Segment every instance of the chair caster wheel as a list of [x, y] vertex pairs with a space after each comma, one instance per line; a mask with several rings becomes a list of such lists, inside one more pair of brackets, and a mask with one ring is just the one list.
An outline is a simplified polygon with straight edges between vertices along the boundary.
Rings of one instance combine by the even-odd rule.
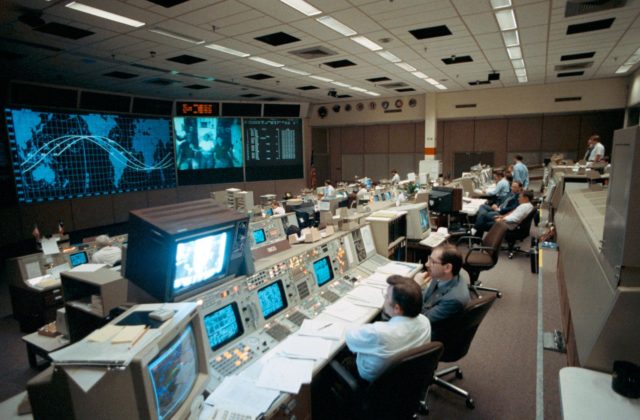
[[502, 293], [500, 292], [497, 293], [497, 298], [502, 298]]
[[461, 370], [457, 370], [456, 372], [455, 370], [455, 377], [458, 379], [463, 379], [463, 374]]
[[475, 402], [472, 398], [468, 398], [465, 400], [465, 404], [468, 409], [474, 409], [475, 407]]
[[513, 259], [514, 254], [510, 253], [508, 256], [509, 259]]

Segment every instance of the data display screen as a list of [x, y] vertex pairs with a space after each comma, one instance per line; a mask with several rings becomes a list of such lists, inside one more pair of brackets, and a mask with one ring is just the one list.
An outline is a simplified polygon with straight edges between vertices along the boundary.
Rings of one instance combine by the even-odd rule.
[[232, 233], [230, 229], [226, 231], [219, 232], [198, 238], [179, 242], [176, 247], [175, 272], [173, 288], [175, 295], [182, 293], [225, 275], [230, 252]]
[[148, 365], [148, 370], [154, 394], [158, 419], [168, 419], [178, 410], [194, 386], [198, 376], [198, 356], [196, 340], [193, 328], [190, 324], [179, 336], [156, 356]]
[[75, 267], [80, 265], [85, 264], [88, 262], [88, 258], [87, 253], [83, 251], [84, 252], [73, 253], [75, 254], [70, 254], [69, 257], [71, 267]]
[[323, 258], [314, 262], [313, 267], [318, 287], [320, 287], [324, 285], [333, 279], [334, 275], [329, 256]]
[[294, 118], [270, 119], [244, 118], [246, 175], [247, 181], [303, 178], [302, 123], [300, 119]]
[[257, 229], [253, 231], [253, 237], [256, 245], [263, 244], [266, 240], [265, 231], [262, 229]]
[[287, 307], [287, 304], [281, 279], [259, 290], [258, 291], [258, 297], [263, 317], [265, 320], [280, 312]]
[[426, 209], [421, 209], [420, 212], [420, 220], [421, 228], [423, 232], [429, 229], [429, 219], [428, 210]]
[[242, 335], [244, 331], [240, 318], [237, 304], [233, 302], [205, 316], [204, 317], [204, 323], [211, 350], [214, 351], [220, 348], [234, 339]]
[[61, 199], [88, 197], [116, 193], [176, 187], [174, 150], [171, 133], [171, 123], [170, 119], [94, 113], [71, 113], [39, 111], [28, 109], [6, 109], [6, 119], [17, 193], [19, 202], [30, 203]]
[[192, 117], [174, 117], [176, 163], [178, 174], [178, 182], [182, 185], [230, 182], [243, 180], [242, 170], [243, 164], [242, 141], [242, 123], [240, 118]]

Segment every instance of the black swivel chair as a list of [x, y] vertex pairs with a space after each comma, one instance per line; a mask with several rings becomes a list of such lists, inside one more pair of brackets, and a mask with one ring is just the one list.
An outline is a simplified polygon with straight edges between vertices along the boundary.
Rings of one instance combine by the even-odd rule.
[[537, 227], [539, 223], [540, 217], [537, 207], [534, 205], [533, 210], [529, 213], [525, 219], [512, 230], [508, 230], [505, 236], [505, 240], [508, 246], [508, 258], [512, 259], [515, 254], [523, 254], [528, 255], [528, 252], [521, 250], [519, 246], [515, 246], [517, 241], [522, 241], [530, 235], [531, 225], [533, 221]]
[[[443, 342], [444, 350], [440, 360], [444, 362], [454, 362], [459, 360], [467, 354], [473, 339], [480, 324], [496, 299], [496, 295], [492, 294], [488, 294], [470, 302], [462, 313], [457, 316], [432, 324], [432, 340]], [[457, 365], [436, 372], [434, 378], [434, 384], [444, 388], [465, 398], [466, 406], [470, 409], [475, 408], [475, 401], [471, 398], [470, 393], [442, 379], [441, 378], [454, 372], [458, 379], [462, 379], [462, 372]]]
[[480, 297], [478, 290], [490, 291], [496, 293], [498, 298], [502, 297], [502, 293], [498, 289], [480, 286], [479, 276], [482, 271], [490, 270], [497, 264], [503, 239], [508, 229], [506, 224], [502, 222], [496, 222], [482, 239], [475, 236], [466, 236], [462, 237], [457, 241], [460, 248], [462, 243], [466, 243], [469, 250], [465, 253], [462, 249], [463, 259], [463, 269], [468, 272], [470, 279], [470, 289], [476, 296]]
[[438, 342], [430, 342], [398, 354], [390, 360], [385, 370], [372, 383], [366, 383], [353, 377], [344, 366], [335, 360], [331, 362], [331, 367], [336, 375], [339, 382], [346, 386], [346, 407], [348, 418], [365, 420], [412, 419], [415, 413], [426, 408], [423, 401], [434, 377], [434, 373], [443, 350], [443, 345]]

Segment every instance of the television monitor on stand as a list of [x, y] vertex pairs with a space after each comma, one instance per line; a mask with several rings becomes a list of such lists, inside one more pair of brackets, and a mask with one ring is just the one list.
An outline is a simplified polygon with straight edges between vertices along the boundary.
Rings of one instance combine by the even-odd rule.
[[402, 210], [407, 212], [407, 239], [418, 240], [422, 240], [429, 236], [430, 232], [430, 226], [429, 215], [426, 203], [420, 203], [416, 204], [408, 204], [396, 208], [396, 210]]
[[238, 275], [251, 274], [253, 270], [253, 262], [249, 248], [245, 243], [248, 230], [249, 217], [245, 214], [223, 207], [211, 199], [195, 201], [132, 211], [129, 218], [128, 257], [125, 277], [140, 290], [140, 296], [134, 296], [141, 301], [154, 301], [169, 302], [183, 300], [210, 287], [214, 284], [226, 281]]

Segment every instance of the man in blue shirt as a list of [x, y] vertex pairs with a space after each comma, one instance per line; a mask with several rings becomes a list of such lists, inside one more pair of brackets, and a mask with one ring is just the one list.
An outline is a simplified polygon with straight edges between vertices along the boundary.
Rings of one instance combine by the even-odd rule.
[[483, 205], [479, 208], [474, 225], [475, 235], [480, 237], [494, 225], [495, 221], [495, 217], [509, 213], [519, 205], [519, 201], [518, 201], [520, 193], [523, 189], [522, 184], [518, 181], [514, 180], [511, 185], [511, 192], [503, 202], [499, 205], [494, 204], [493, 206]]
[[509, 196], [510, 190], [510, 183], [506, 176], [504, 171], [500, 170], [494, 171], [494, 178], [496, 182], [496, 186], [494, 190], [486, 193], [486, 195], [495, 198], [494, 203], [499, 205]]
[[529, 177], [528, 170], [527, 166], [523, 163], [523, 159], [522, 155], [517, 154], [514, 159], [513, 172], [513, 180], [521, 182], [524, 189], [528, 189], [529, 181]]

